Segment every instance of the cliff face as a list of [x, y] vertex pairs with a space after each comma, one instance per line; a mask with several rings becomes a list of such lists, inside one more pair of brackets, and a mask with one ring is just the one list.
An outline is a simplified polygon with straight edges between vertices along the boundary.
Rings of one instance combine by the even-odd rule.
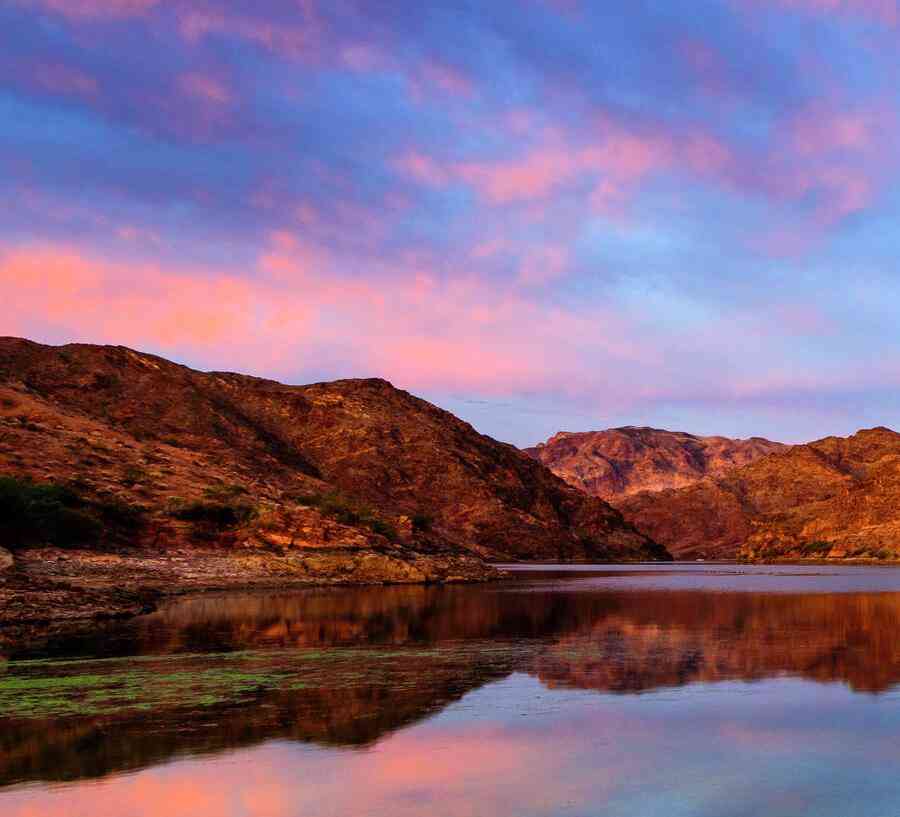
[[900, 435], [886, 428], [874, 428], [846, 438], [832, 437], [779, 451], [743, 467], [678, 490], [637, 494], [626, 499], [620, 506], [627, 519], [638, 520], [642, 530], [668, 546], [676, 557], [757, 558], [900, 558]]
[[[294, 387], [238, 374], [204, 373], [125, 348], [81, 345], [50, 347], [10, 337], [0, 340], [0, 474], [65, 487], [65, 495], [51, 495], [66, 522], [76, 522], [73, 539], [101, 539], [107, 551], [122, 542], [156, 554], [190, 551], [196, 560], [185, 557], [199, 584], [205, 571], [224, 579], [221, 562], [202, 561], [199, 554], [228, 549], [263, 563], [246, 569], [273, 575], [347, 581], [415, 581], [474, 577], [489, 572], [478, 559], [667, 559], [666, 552], [631, 527], [607, 503], [583, 495], [514, 448], [485, 437], [454, 416], [381, 380], [349, 380]], [[0, 527], [0, 545], [20, 546], [23, 532]], [[175, 581], [187, 580], [179, 561], [158, 568]], [[43, 509], [48, 496], [12, 497]], [[94, 546], [93, 540], [68, 543]]]
[[721, 437], [702, 437], [684, 433], [649, 428], [623, 427], [608, 430], [576, 433], [560, 432], [546, 442], [525, 451], [572, 485], [615, 504], [621, 498], [643, 491], [659, 491], [684, 487], [709, 476], [717, 476], [730, 469], [744, 465], [785, 447], [781, 444], [757, 437], [744, 440]]

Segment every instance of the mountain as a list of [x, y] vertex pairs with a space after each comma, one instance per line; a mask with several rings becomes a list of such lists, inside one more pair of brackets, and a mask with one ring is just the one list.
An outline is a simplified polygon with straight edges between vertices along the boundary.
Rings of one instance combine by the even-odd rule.
[[639, 521], [641, 530], [666, 545], [677, 558], [705, 557], [762, 559], [799, 558], [900, 558], [900, 433], [881, 427], [861, 431], [847, 438], [832, 437], [780, 450], [749, 464], [680, 489], [632, 495], [619, 504], [626, 518]]
[[[417, 581], [483, 577], [492, 572], [480, 559], [624, 560], [669, 558], [665, 550], [634, 530], [606, 502], [584, 495], [514, 448], [485, 436], [449, 413], [375, 378], [293, 386], [239, 374], [202, 372], [126, 348], [74, 344], [55, 348], [12, 337], [0, 340], [0, 472], [8, 477], [0, 482], [0, 544], [19, 548], [17, 560], [45, 580], [69, 580], [80, 569], [69, 554], [48, 560], [24, 544], [92, 545], [119, 555], [118, 567], [148, 584], [229, 584], [240, 580]], [[112, 561], [92, 558], [90, 570], [100, 575]]]
[[601, 431], [579, 432], [559, 432], [546, 442], [524, 450], [570, 484], [590, 494], [611, 501], [643, 491], [658, 491], [687, 486], [709, 476], [717, 476], [732, 468], [745, 465], [786, 446], [758, 437], [743, 440], [716, 436], [702, 437], [686, 433], [649, 428], [628, 426]]

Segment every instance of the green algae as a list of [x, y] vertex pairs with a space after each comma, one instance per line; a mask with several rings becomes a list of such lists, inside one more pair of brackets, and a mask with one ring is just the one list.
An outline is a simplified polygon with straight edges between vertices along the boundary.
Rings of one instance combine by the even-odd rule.
[[205, 654], [191, 653], [170, 655], [91, 659], [48, 659], [9, 661], [0, 666], [0, 718], [23, 719], [112, 716], [141, 711], [206, 710], [213, 707], [249, 704], [277, 694], [299, 695], [374, 687], [395, 691], [413, 690], [425, 677], [450, 675], [460, 679], [468, 676], [473, 665], [511, 668], [522, 648], [513, 644], [470, 642], [426, 648], [354, 648], [251, 650]]

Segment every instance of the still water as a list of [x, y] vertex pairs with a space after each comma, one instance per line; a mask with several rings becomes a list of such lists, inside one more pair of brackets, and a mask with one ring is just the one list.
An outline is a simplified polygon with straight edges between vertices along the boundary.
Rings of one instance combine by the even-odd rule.
[[602, 815], [606, 817], [752, 816], [891, 817], [900, 811], [900, 568], [848, 566], [675, 565], [520, 570], [508, 581], [487, 586], [366, 588], [185, 597], [152, 614], [88, 636], [43, 644], [0, 662], [0, 814], [4, 817], [301, 817], [441, 815]]

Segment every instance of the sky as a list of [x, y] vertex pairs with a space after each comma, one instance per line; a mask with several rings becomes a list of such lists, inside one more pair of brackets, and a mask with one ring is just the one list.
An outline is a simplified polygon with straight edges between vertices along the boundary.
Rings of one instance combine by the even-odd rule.
[[900, 95], [900, 3], [889, 0], [490, 0], [1, 0], [0, 25], [0, 333], [56, 344], [76, 341], [127, 345], [204, 369], [241, 371], [294, 383], [376, 375], [449, 409], [486, 434], [523, 446], [558, 432], [633, 425], [798, 442], [875, 425], [900, 426]]

